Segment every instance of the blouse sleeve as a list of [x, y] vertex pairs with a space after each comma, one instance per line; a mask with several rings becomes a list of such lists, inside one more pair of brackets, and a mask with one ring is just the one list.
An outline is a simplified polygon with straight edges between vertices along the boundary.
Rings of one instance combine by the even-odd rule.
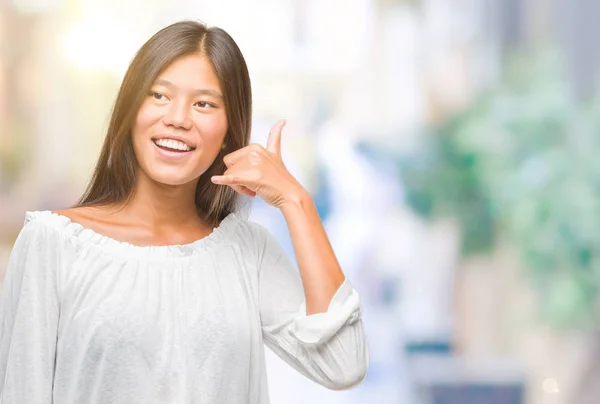
[[366, 375], [369, 359], [367, 343], [361, 316], [359, 295], [347, 278], [334, 295], [326, 312], [307, 316], [303, 287], [299, 273], [276, 240], [266, 229], [262, 229], [260, 238], [262, 242], [258, 271], [259, 302], [264, 343], [281, 358], [302, 374], [325, 387], [334, 390], [348, 389], [361, 383]]
[[19, 234], [10, 254], [0, 297], [0, 404], [23, 404], [27, 403], [46, 404], [52, 403], [53, 379], [59, 312], [59, 303], [57, 285], [57, 270], [59, 263], [59, 252], [58, 233], [54, 232], [42, 223], [31, 221], [25, 223]]

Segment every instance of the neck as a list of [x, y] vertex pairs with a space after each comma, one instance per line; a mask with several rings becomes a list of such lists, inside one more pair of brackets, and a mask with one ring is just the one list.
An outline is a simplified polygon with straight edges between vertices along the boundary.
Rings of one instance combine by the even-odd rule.
[[150, 227], [156, 229], [165, 229], [182, 226], [186, 227], [192, 224], [201, 222], [195, 203], [195, 191], [197, 180], [181, 185], [166, 185], [157, 182], [147, 177], [140, 169], [133, 194], [127, 204], [122, 207], [121, 212], [133, 220], [145, 223]]

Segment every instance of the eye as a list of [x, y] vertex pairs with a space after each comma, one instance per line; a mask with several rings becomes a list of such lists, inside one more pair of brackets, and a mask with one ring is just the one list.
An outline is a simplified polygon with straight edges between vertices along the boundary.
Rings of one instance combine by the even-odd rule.
[[207, 102], [203, 101], [198, 101], [200, 102], [197, 102], [193, 105], [204, 109], [213, 108], [215, 106]]
[[158, 92], [152, 91], [149, 93], [149, 97], [150, 96], [157, 100], [161, 101], [166, 100], [166, 96], [163, 94]]

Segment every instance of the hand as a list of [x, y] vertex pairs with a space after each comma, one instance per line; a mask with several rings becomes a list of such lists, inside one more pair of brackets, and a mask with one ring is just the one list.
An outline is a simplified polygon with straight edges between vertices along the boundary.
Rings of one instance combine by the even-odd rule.
[[296, 179], [291, 175], [285, 166], [281, 157], [281, 133], [286, 121], [281, 119], [270, 131], [266, 148], [256, 144], [249, 145], [225, 156], [224, 161], [228, 169], [223, 174], [211, 177], [213, 183], [232, 187], [238, 193], [252, 197], [258, 195], [269, 204], [278, 208], [282, 208], [286, 202], [306, 192]]

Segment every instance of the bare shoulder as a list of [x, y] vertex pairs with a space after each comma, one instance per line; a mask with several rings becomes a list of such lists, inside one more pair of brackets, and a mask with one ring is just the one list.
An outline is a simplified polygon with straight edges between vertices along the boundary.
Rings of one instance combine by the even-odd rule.
[[54, 210], [51, 212], [68, 218], [73, 222], [83, 225], [84, 227], [95, 228], [104, 224], [108, 221], [108, 210], [102, 207], [88, 206], [81, 207], [77, 207], [60, 210]]
[[90, 207], [73, 207], [75, 208], [70, 208], [59, 210], [54, 210], [51, 212], [66, 217], [74, 221], [78, 221], [81, 219], [90, 218]]

